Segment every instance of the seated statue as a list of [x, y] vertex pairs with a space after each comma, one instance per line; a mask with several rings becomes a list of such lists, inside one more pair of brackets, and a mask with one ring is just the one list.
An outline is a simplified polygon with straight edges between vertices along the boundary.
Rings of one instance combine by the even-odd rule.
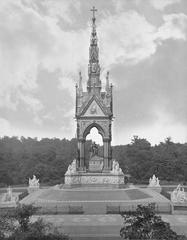
[[179, 184], [175, 190], [174, 188], [174, 190], [171, 194], [171, 201], [174, 202], [184, 203], [187, 199], [185, 195], [184, 188]]
[[111, 173], [116, 174], [121, 174], [122, 172], [121, 168], [119, 167], [119, 163], [115, 160], [113, 160]]
[[157, 178], [154, 174], [153, 177], [149, 179], [149, 187], [160, 187], [159, 181], [158, 176]]
[[94, 141], [92, 145], [91, 143], [90, 151], [91, 153], [91, 157], [95, 155], [98, 155], [98, 146]]
[[68, 166], [68, 170], [67, 170], [66, 174], [71, 174], [76, 173], [76, 159], [74, 159], [72, 163]]
[[31, 187], [35, 187], [39, 188], [39, 178], [38, 180], [34, 174], [32, 179], [29, 178], [29, 187], [33, 188]]

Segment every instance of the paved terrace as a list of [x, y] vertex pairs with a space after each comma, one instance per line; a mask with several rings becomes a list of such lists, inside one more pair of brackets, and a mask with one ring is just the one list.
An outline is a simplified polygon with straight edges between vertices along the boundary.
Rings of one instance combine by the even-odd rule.
[[[56, 225], [61, 232], [68, 233], [74, 240], [78, 240], [83, 239], [83, 240], [90, 239], [96, 240], [102, 239], [113, 240], [117, 240], [121, 239], [119, 235], [120, 230], [123, 224], [123, 218], [119, 215], [46, 215], [44, 218], [45, 221], [49, 221]], [[174, 230], [179, 234], [185, 234], [187, 237], [187, 230], [186, 225], [187, 219], [187, 215], [161, 215], [163, 220], [170, 223], [173, 230]], [[39, 216], [34, 216], [33, 219], [34, 221]]]

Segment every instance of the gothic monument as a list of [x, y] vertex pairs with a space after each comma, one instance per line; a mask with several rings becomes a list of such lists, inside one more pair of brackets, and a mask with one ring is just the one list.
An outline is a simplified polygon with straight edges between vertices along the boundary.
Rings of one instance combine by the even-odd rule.
[[[87, 91], [83, 90], [81, 73], [79, 73], [79, 82], [76, 86], [76, 113], [75, 115], [77, 123], [77, 138], [78, 142], [77, 151], [77, 159], [72, 162], [65, 175], [65, 185], [70, 186], [77, 185], [93, 184], [104, 185], [108, 184], [117, 187], [124, 184], [124, 175], [117, 161], [112, 159], [111, 141], [112, 137], [111, 128], [113, 116], [113, 100], [112, 85], [109, 84], [109, 72], [107, 72], [106, 80], [105, 91], [102, 91], [102, 85], [100, 77], [100, 72], [101, 70], [99, 62], [99, 52], [96, 28], [96, 23], [95, 12], [97, 11], [94, 6], [91, 10], [93, 12], [92, 23], [92, 28], [90, 42], [89, 53], [88, 76], [87, 87]], [[86, 138], [90, 131], [94, 127], [96, 127], [103, 140], [103, 152], [102, 156], [98, 156], [98, 146], [94, 143], [92, 144], [90, 152], [89, 166], [87, 170], [85, 163], [85, 146]]]

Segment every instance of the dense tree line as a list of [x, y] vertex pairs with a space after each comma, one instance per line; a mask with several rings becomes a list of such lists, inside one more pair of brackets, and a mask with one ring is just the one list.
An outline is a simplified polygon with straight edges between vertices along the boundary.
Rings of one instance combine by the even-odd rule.
[[142, 139], [136, 136], [132, 140], [131, 144], [126, 145], [122, 146], [115, 146], [113, 149], [113, 155], [118, 161], [124, 172], [128, 171], [131, 176], [133, 181], [141, 183], [146, 183], [153, 174], [157, 175], [161, 181], [174, 182], [179, 182], [183, 183], [187, 182], [187, 143], [183, 144], [171, 142], [171, 138], [166, 138], [165, 141], [157, 145], [153, 146], [145, 139]]
[[[77, 155], [77, 140], [73, 139], [69, 140], [65, 139], [50, 139], [46, 138], [39, 140], [36, 138], [26, 138], [22, 137], [19, 139], [16, 137], [6, 137], [0, 138], [0, 186], [8, 185], [23, 184], [28, 184], [28, 178], [34, 174], [39, 178], [41, 183], [54, 184], [63, 182], [63, 178], [68, 166]], [[187, 143], [183, 144], [172, 142], [170, 138], [169, 138], [157, 145], [153, 146], [145, 139], [142, 139], [135, 136], [130, 144], [127, 145], [113, 146], [113, 157], [119, 162], [120, 166], [125, 173], [129, 173], [132, 177], [132, 181], [137, 182], [147, 181], [154, 173], [162, 180], [170, 181], [187, 182]], [[89, 151], [91, 140], [86, 143], [86, 163], [88, 166]], [[102, 147], [101, 146], [98, 153], [102, 153]]]

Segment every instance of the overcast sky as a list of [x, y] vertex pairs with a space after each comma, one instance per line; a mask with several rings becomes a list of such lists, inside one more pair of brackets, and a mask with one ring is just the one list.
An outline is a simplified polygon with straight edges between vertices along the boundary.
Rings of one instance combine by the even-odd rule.
[[72, 139], [76, 132], [74, 116], [75, 108], [75, 84], [78, 79], [78, 73], [81, 69], [85, 85], [87, 80], [88, 49], [89, 47], [91, 14], [90, 9], [93, 5], [98, 9], [96, 22], [99, 41], [100, 55], [100, 63], [102, 70], [101, 79], [104, 85], [106, 72], [110, 70], [110, 80], [114, 86], [114, 110], [115, 118], [113, 122], [113, 145], [130, 143], [133, 134], [145, 138], [153, 144], [157, 144], [169, 136], [176, 142], [187, 142], [187, 0], [181, 0], [37, 0], [0, 0], [0, 136], [9, 135], [37, 137], [55, 137]]

